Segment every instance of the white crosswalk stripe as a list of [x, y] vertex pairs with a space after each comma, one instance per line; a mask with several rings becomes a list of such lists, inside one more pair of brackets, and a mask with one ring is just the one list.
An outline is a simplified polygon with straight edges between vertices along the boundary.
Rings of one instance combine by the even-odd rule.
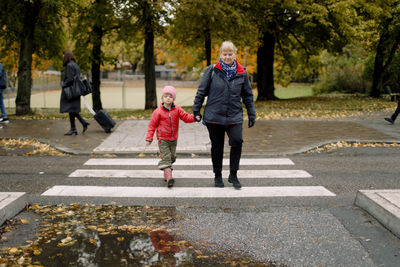
[[[160, 170], [127, 170], [101, 169], [78, 169], [69, 175], [69, 177], [98, 177], [121, 178], [156, 178], [160, 179], [163, 175]], [[307, 172], [303, 170], [241, 170], [238, 174], [238, 178], [311, 178], [312, 176]], [[173, 170], [173, 178], [204, 179], [211, 179], [215, 176], [211, 170]], [[223, 177], [227, 177], [229, 175], [229, 171], [223, 171], [222, 173]]]
[[244, 187], [240, 190], [236, 190], [231, 187], [220, 188], [210, 187], [175, 187], [172, 189], [165, 187], [122, 187], [100, 186], [55, 186], [42, 194], [44, 196], [77, 196], [100, 197], [121, 197], [152, 198], [218, 198], [269, 197], [305, 196], [334, 196], [336, 195], [321, 186], [286, 186], [264, 187]]
[[[111, 158], [113, 159], [105, 158], [101, 158], [99, 159], [90, 159], [83, 165], [97, 165], [101, 166], [105, 165], [110, 166], [116, 165], [121, 166], [137, 165], [146, 166], [156, 166], [160, 159], [154, 158]], [[242, 166], [245, 165], [294, 165], [293, 161], [287, 158], [242, 158], [240, 162]], [[176, 166], [197, 166], [202, 165], [211, 166], [212, 162], [210, 158], [178, 158], [173, 165]], [[229, 159], [223, 159], [223, 165], [229, 165]]]
[[[245, 186], [240, 190], [236, 190], [229, 186], [224, 188], [206, 187], [184, 187], [177, 184], [172, 188], [147, 186], [69, 186], [57, 185], [51, 188], [41, 195], [45, 196], [95, 197], [125, 197], [146, 199], [173, 198], [245, 198], [290, 197], [333, 196], [336, 195], [322, 186], [251, 186], [252, 182], [246, 182], [250, 186]], [[68, 176], [74, 178], [115, 178], [136, 179], [140, 178], [163, 179], [163, 173], [156, 168], [159, 159], [151, 158], [98, 158], [90, 159], [83, 164], [86, 166], [100, 166], [104, 169], [77, 169]], [[238, 171], [238, 179], [307, 179], [314, 178], [307, 171], [292, 169], [260, 169], [261, 166], [274, 166], [295, 165], [289, 158], [241, 158], [241, 167], [248, 167]], [[214, 175], [211, 168], [201, 170], [200, 166], [212, 166], [211, 158], [178, 158], [174, 166], [180, 166], [173, 171], [173, 177], [179, 179], [213, 179]], [[118, 166], [132, 166], [132, 169], [119, 169]], [[230, 171], [224, 170], [222, 174], [224, 177], [228, 177]], [[154, 166], [154, 169], [144, 169], [140, 166], [150, 166]], [[224, 159], [224, 166], [229, 165], [229, 159]]]

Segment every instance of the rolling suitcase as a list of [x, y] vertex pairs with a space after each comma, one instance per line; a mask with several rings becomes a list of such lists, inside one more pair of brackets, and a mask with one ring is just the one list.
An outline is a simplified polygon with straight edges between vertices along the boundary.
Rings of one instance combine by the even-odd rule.
[[111, 117], [106, 111], [102, 109], [97, 112], [95, 112], [92, 108], [87, 102], [84, 96], [81, 97], [85, 105], [89, 111], [90, 112], [94, 115], [94, 118], [104, 130], [106, 133], [110, 133], [112, 128], [117, 124], [115, 122]]
[[106, 133], [110, 133], [112, 128], [114, 127], [116, 123], [115, 122], [111, 117], [105, 110], [101, 109], [101, 110], [94, 114], [94, 118], [102, 127]]

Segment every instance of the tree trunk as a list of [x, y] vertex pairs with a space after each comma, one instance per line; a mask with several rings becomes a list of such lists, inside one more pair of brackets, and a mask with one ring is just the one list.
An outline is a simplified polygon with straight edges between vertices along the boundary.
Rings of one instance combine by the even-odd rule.
[[373, 74], [373, 81], [372, 88], [370, 94], [371, 97], [376, 97], [376, 98], [380, 97], [382, 86], [383, 67], [384, 55], [384, 48], [382, 44], [381, 46], [381, 43], [382, 37], [379, 41], [376, 52]]
[[261, 46], [258, 51], [257, 56], [262, 56], [262, 59], [257, 58], [257, 64], [261, 64], [261, 66], [257, 66], [257, 70], [261, 70], [261, 73], [257, 73], [257, 77], [258, 89], [258, 93], [257, 100], [271, 100], [276, 99], [274, 92], [275, 88], [274, 87], [274, 73], [273, 73], [275, 45], [276, 40], [274, 35], [268, 32], [264, 32], [261, 44]]
[[18, 70], [18, 85], [17, 96], [15, 101], [16, 105], [16, 115], [25, 115], [30, 113], [30, 102], [32, 82], [31, 69], [32, 71], [32, 55], [34, 52], [35, 47], [34, 40], [34, 32], [41, 6], [41, 1], [32, 1], [34, 2], [24, 1], [24, 9], [22, 13], [24, 17], [24, 23], [21, 36], [20, 43], [19, 65]]
[[207, 65], [208, 67], [211, 63], [211, 38], [210, 29], [208, 28], [204, 31], [205, 41], [205, 47], [206, 59]]
[[257, 51], [257, 88], [263, 88], [262, 79], [263, 67], [263, 63], [265, 51], [264, 46], [260, 46]]
[[152, 26], [152, 16], [149, 4], [145, 2], [143, 11], [145, 18], [145, 33], [144, 56], [145, 80], [145, 109], [155, 109], [157, 106], [156, 81], [155, 76], [154, 47], [154, 34]]
[[100, 88], [101, 82], [100, 77], [101, 55], [102, 38], [104, 33], [101, 27], [95, 25], [92, 32], [93, 34], [92, 38], [93, 42], [92, 55], [91, 74], [92, 78], [92, 94], [93, 108], [96, 112], [102, 109], [101, 95]]
[[[390, 32], [389, 27], [393, 19], [393, 17], [390, 17], [384, 22], [377, 47], [376, 52], [374, 64], [373, 79], [372, 89], [369, 96], [378, 98], [381, 94], [383, 85], [383, 76], [385, 72], [388, 68], [399, 46], [400, 42], [400, 29], [396, 28]], [[386, 62], [384, 61], [386, 57]]]

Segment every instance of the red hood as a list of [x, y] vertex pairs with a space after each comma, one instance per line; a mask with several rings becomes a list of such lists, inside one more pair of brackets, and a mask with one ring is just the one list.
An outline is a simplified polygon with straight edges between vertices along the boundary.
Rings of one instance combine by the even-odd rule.
[[[235, 60], [236, 62], [237, 70], [237, 74], [241, 74], [245, 73], [245, 71], [241, 64]], [[222, 68], [220, 62], [221, 61], [218, 61], [215, 66], [217, 68], [221, 70], [222, 72]]]

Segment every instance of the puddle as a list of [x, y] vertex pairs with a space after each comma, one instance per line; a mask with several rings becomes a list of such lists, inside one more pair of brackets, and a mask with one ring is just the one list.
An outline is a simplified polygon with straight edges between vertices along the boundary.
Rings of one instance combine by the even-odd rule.
[[[199, 245], [190, 243], [174, 235], [172, 229], [167, 229], [164, 225], [173, 220], [180, 218], [175, 212], [175, 208], [137, 207], [126, 207], [107, 205], [98, 206], [73, 204], [69, 206], [46, 206], [32, 205], [27, 212], [38, 215], [37, 222], [31, 222], [38, 224], [36, 238], [26, 241], [26, 245], [3, 248], [0, 254], [0, 267], [11, 266], [80, 266], [84, 267], [105, 266], [109, 267], [118, 266], [259, 266], [284, 266], [270, 263], [253, 262], [239, 256], [234, 257], [216, 252], [211, 253]], [[29, 225], [28, 221], [24, 219], [24, 225]]]

